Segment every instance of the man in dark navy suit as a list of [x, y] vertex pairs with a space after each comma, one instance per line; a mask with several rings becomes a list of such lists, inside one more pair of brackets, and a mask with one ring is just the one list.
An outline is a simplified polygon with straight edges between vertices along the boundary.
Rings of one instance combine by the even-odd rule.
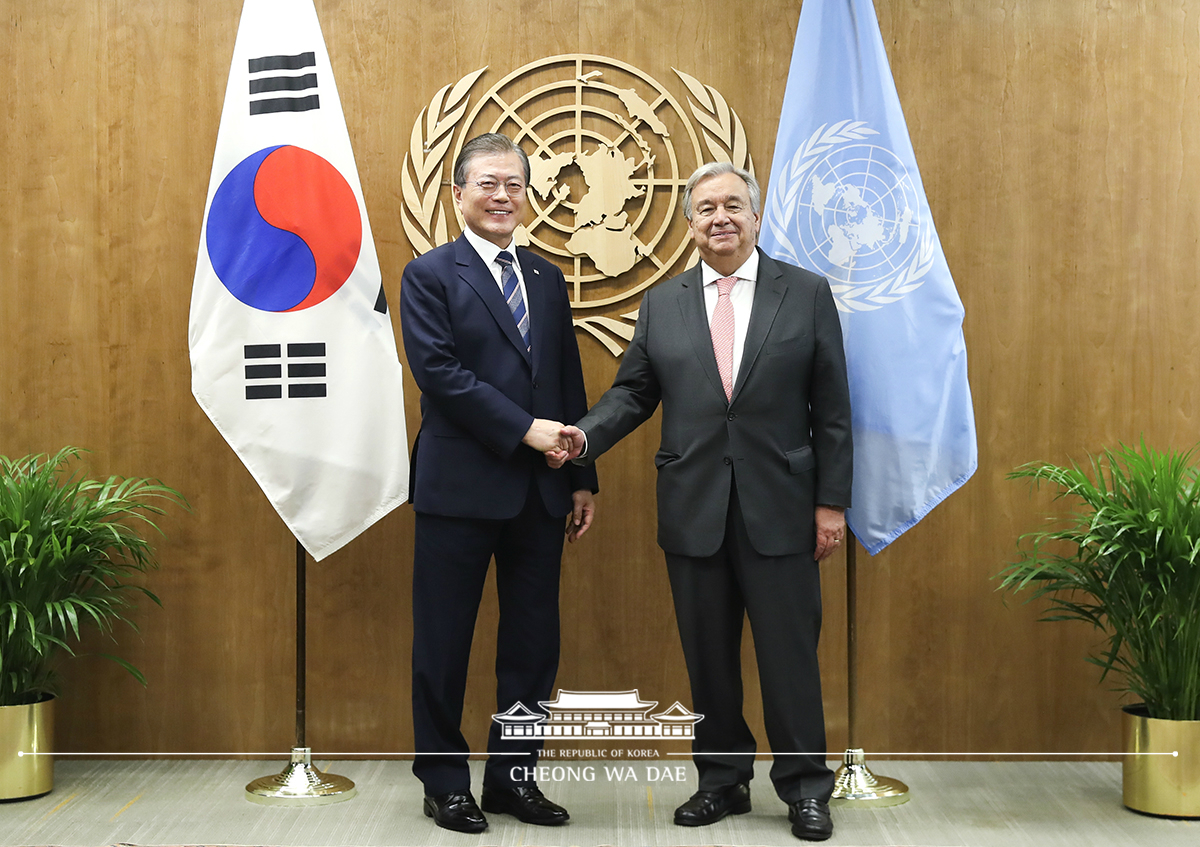
[[400, 318], [408, 364], [421, 393], [422, 422], [412, 458], [411, 498], [416, 512], [413, 597], [413, 711], [416, 757], [413, 770], [425, 787], [424, 812], [444, 829], [481, 833], [488, 825], [482, 811], [510, 814], [527, 823], [553, 825], [567, 822], [567, 811], [544, 797], [531, 777], [542, 741], [501, 740], [499, 724], [491, 724], [480, 808], [471, 794], [466, 742], [460, 728], [473, 631], [490, 559], [495, 558], [500, 617], [496, 643], [497, 711], [503, 713], [519, 702], [529, 706], [550, 698], [559, 660], [559, 583], [564, 534], [572, 542], [589, 529], [598, 479], [590, 467], [549, 468], [542, 453], [562, 448], [560, 428], [584, 415], [587, 402], [565, 279], [558, 267], [515, 245], [513, 235], [526, 209], [530, 167], [526, 154], [506, 136], [489, 133], [466, 142], [455, 163], [453, 195], [466, 226], [462, 236], [411, 261], [403, 271]]

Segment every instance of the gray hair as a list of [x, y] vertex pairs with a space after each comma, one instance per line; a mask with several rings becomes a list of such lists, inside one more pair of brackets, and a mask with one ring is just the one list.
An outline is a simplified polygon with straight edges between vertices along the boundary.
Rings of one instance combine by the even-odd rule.
[[682, 198], [682, 208], [685, 219], [690, 222], [692, 218], [692, 194], [697, 184], [706, 179], [717, 176], [730, 173], [734, 174], [743, 180], [747, 186], [751, 208], [756, 215], [760, 212], [761, 198], [761, 189], [755, 177], [746, 170], [735, 166], [729, 162], [712, 162], [700, 166], [687, 181]]
[[465, 143], [455, 161], [453, 176], [454, 186], [465, 187], [471, 160], [479, 155], [516, 153], [522, 162], [526, 184], [530, 183], [531, 171], [528, 155], [511, 138], [499, 133], [488, 133], [474, 137]]

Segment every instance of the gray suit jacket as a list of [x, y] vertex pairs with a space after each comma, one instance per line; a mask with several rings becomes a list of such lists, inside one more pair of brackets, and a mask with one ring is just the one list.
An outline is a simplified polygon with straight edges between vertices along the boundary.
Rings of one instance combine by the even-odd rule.
[[588, 460], [597, 458], [653, 414], [661, 401], [663, 410], [661, 447], [656, 455], [659, 545], [669, 553], [698, 557], [714, 555], [724, 538], [731, 483], [734, 479], [751, 542], [759, 554], [774, 556], [810, 552], [815, 548], [814, 508], [817, 504], [849, 507], [852, 472], [851, 414], [842, 334], [833, 297], [826, 279], [760, 254], [759, 272], [745, 346], [731, 402], [726, 400], [714, 358], [699, 265], [652, 289], [642, 300], [634, 336], [612, 386], [578, 424], [588, 437]]

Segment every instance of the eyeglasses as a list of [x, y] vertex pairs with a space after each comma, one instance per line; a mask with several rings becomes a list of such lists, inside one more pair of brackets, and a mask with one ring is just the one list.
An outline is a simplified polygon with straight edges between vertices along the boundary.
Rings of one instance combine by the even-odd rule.
[[472, 182], [486, 195], [491, 196], [502, 186], [506, 194], [510, 197], [518, 197], [526, 191], [526, 186], [522, 181], [514, 179], [509, 180], [502, 184], [491, 177]]

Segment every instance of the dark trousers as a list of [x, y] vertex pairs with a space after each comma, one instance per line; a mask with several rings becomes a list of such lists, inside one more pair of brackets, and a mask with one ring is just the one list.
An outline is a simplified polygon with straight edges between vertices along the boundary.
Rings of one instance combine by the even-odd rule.
[[665, 554], [695, 711], [705, 717], [695, 725], [693, 750], [700, 790], [713, 791], [752, 778], [756, 742], [743, 716], [741, 649], [743, 621], [748, 616], [752, 630], [763, 698], [765, 728], [775, 758], [770, 774], [779, 798], [789, 803], [804, 798], [829, 799], [835, 778], [825, 761], [825, 732], [817, 653], [821, 616], [819, 567], [809, 552], [779, 557], [758, 555], [751, 544], [733, 486], [723, 545], [715, 555], [703, 558]]
[[[503, 521], [454, 518], [416, 513], [413, 600], [412, 698], [416, 756], [413, 769], [429, 796], [469, 791], [468, 746], [461, 729], [467, 672], [476, 619], [490, 560], [494, 557], [500, 616], [496, 642], [497, 715], [519, 702], [537, 712], [539, 701], [550, 700], [559, 658], [559, 585], [564, 521], [549, 516], [534, 488], [523, 511], [515, 518]], [[527, 783], [520, 770], [536, 765], [541, 739], [500, 739], [500, 725], [491, 722], [484, 785], [501, 788]]]

